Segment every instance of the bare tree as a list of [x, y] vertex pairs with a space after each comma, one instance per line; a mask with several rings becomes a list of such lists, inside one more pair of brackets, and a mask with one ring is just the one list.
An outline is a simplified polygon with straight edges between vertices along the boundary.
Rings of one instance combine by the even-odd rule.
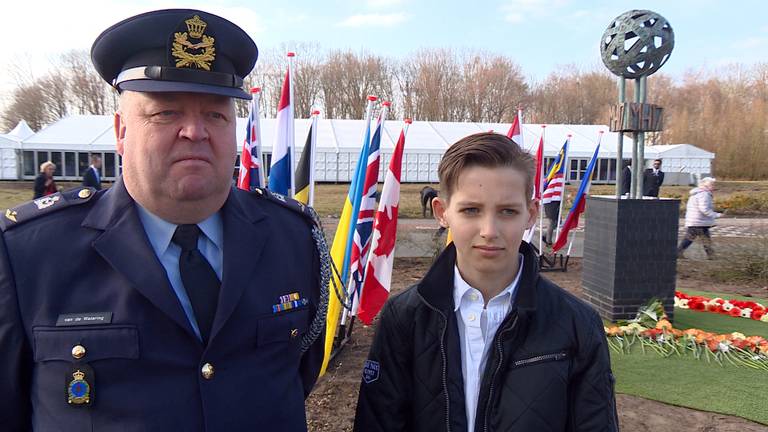
[[335, 51], [330, 53], [326, 61], [321, 67], [321, 83], [325, 115], [329, 118], [346, 118], [356, 119], [363, 118], [366, 105], [366, 99], [368, 95], [375, 95], [384, 100], [392, 100], [394, 96], [394, 86], [390, 78], [393, 67], [388, 59], [366, 53], [356, 54], [350, 51]]
[[494, 122], [511, 121], [516, 113], [516, 106], [528, 98], [528, 86], [525, 82], [519, 67], [507, 58], [500, 56], [492, 57], [486, 54], [476, 54], [468, 57], [463, 64], [463, 86], [462, 98], [468, 120], [476, 122]]

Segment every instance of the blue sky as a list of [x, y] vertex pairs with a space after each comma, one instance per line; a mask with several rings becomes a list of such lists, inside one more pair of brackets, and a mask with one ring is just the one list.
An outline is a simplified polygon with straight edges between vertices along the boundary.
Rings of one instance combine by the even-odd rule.
[[12, 1], [4, 3], [0, 29], [5, 55], [0, 58], [0, 92], [13, 88], [13, 81], [7, 72], [10, 64], [21, 64], [35, 75], [44, 73], [50, 59], [70, 49], [89, 49], [92, 41], [104, 28], [126, 17], [149, 10], [170, 7], [200, 8], [224, 16], [245, 28], [261, 49], [277, 48], [284, 44], [290, 47], [294, 41], [315, 42], [323, 49], [347, 48], [395, 57], [403, 57], [423, 47], [483, 50], [508, 56], [515, 59], [528, 79], [541, 80], [549, 73], [573, 65], [583, 68], [601, 66], [598, 43], [609, 21], [628, 9], [650, 9], [666, 17], [674, 29], [676, 40], [674, 52], [662, 70], [675, 77], [704, 68], [712, 70], [731, 63], [751, 64], [768, 61], [768, 3], [762, 0], [728, 1], [703, 0], [649, 1], [504, 0], [492, 1], [425, 0], [239, 1], [210, 0], [205, 2], [149, 1], [120, 2], [113, 0], [85, 1]]

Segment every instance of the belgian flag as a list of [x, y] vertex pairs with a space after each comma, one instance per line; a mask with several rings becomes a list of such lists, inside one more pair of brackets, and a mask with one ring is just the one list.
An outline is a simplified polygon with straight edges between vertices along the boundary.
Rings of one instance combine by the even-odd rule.
[[312, 112], [312, 121], [303, 150], [296, 169], [295, 176], [295, 181], [296, 191], [294, 199], [311, 206], [313, 205], [314, 193], [314, 176], [313, 157], [316, 139], [317, 117], [319, 111]]

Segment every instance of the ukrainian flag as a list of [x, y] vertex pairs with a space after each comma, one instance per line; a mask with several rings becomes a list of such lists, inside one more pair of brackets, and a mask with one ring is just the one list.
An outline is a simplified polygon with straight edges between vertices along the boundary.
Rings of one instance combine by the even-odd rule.
[[341, 314], [342, 306], [334, 290], [343, 291], [342, 282], [347, 277], [344, 273], [348, 272], [349, 250], [348, 244], [356, 222], [361, 196], [367, 163], [367, 158], [370, 139], [370, 124], [366, 115], [366, 126], [362, 148], [355, 169], [355, 175], [352, 179], [335, 234], [330, 252], [335, 268], [342, 272], [341, 280], [334, 270], [331, 282], [326, 326], [325, 347], [323, 363], [319, 375], [324, 375], [329, 362]]

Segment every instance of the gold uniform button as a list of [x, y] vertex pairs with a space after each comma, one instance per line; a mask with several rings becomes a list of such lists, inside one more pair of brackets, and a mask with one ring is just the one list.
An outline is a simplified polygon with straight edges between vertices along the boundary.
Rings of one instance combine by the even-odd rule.
[[71, 354], [72, 353], [73, 358], [78, 359], [80, 359], [84, 357], [86, 353], [86, 348], [81, 345], [77, 345], [72, 348]]
[[209, 380], [213, 378], [214, 374], [214, 366], [209, 363], [207, 363], [203, 365], [201, 369], [201, 373], [204, 379]]
[[91, 191], [88, 189], [83, 189], [79, 191], [78, 195], [81, 199], [85, 199], [91, 196]]

